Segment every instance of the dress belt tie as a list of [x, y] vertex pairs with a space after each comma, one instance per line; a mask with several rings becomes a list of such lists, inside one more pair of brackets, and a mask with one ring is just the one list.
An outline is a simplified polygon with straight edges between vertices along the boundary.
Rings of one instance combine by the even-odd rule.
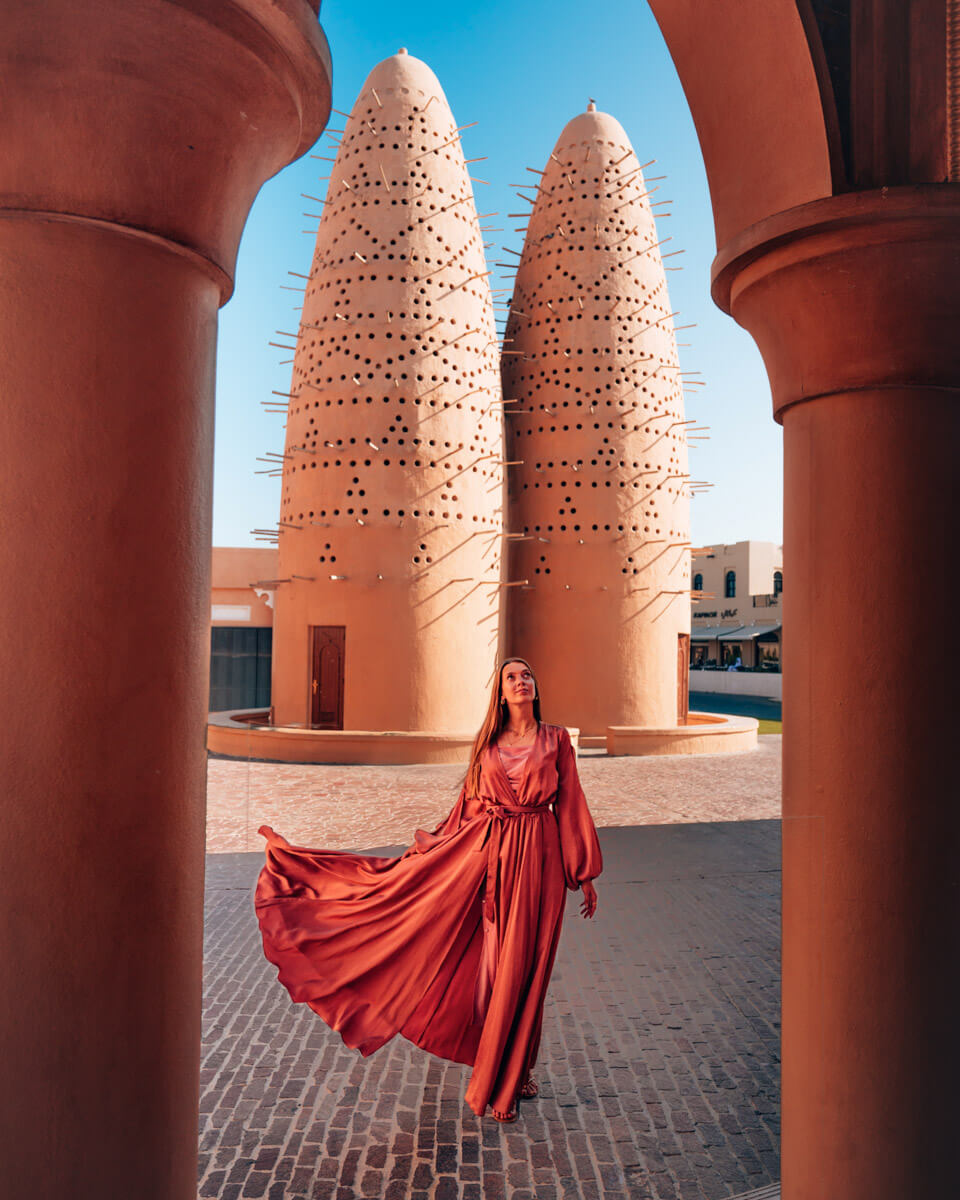
[[485, 920], [494, 921], [499, 891], [499, 875], [498, 868], [504, 819], [519, 817], [540, 816], [547, 812], [552, 811], [550, 803], [534, 805], [509, 805], [490, 802], [485, 802], [483, 811], [490, 819], [478, 850], [482, 851], [486, 843], [487, 849], [487, 857], [483, 914]]

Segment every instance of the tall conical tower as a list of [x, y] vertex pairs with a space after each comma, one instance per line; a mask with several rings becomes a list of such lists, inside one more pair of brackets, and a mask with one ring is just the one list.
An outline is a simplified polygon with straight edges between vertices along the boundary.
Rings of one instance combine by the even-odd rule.
[[510, 579], [527, 579], [527, 588], [510, 590], [506, 650], [529, 658], [540, 676], [550, 713], [588, 736], [601, 737], [608, 726], [675, 726], [678, 719], [678, 662], [690, 630], [687, 458], [682, 389], [669, 299], [654, 219], [640, 166], [621, 124], [592, 106], [566, 125], [545, 167], [529, 222], [507, 328], [503, 372], [509, 458], [523, 463], [511, 471], [508, 528], [525, 536], [511, 543]]
[[500, 605], [503, 468], [502, 411], [495, 326], [481, 234], [458, 132], [442, 90], [430, 67], [402, 50], [373, 69], [349, 116], [331, 174], [297, 339], [288, 414], [281, 515], [274, 647], [273, 698], [275, 723], [348, 730], [474, 732], [482, 716], [497, 647]]

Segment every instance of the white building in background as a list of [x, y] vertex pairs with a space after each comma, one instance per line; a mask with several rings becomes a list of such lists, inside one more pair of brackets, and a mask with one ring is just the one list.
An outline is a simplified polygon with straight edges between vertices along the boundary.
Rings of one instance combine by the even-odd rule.
[[694, 553], [692, 558], [691, 669], [703, 671], [730, 669], [780, 673], [782, 657], [781, 597], [783, 590], [783, 566], [782, 547], [769, 542], [743, 541], [731, 544], [715, 545]]

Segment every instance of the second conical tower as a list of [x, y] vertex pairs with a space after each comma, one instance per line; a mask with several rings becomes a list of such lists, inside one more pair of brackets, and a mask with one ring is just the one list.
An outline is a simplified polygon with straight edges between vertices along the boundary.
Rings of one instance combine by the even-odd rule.
[[655, 223], [641, 167], [620, 122], [592, 108], [566, 125], [543, 171], [528, 226], [506, 332], [503, 372], [508, 458], [519, 462], [510, 475], [508, 528], [512, 533], [510, 577], [528, 583], [510, 591], [505, 651], [528, 657], [540, 676], [546, 702], [555, 718], [597, 739], [611, 726], [672, 727], [686, 710], [684, 661], [690, 630], [687, 453], [682, 393], [672, 316]]
[[274, 649], [273, 697], [275, 722], [334, 729], [473, 733], [482, 716], [496, 652], [500, 611], [503, 451], [496, 333], [479, 224], [457, 128], [438, 80], [427, 65], [402, 51], [374, 68], [349, 115], [329, 183], [297, 336], [284, 457]]

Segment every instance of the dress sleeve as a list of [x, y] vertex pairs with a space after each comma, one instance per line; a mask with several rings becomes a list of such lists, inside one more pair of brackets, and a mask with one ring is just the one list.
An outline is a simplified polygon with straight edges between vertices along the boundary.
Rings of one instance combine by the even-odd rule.
[[578, 776], [575, 753], [567, 729], [561, 728], [557, 753], [558, 788], [554, 808], [559, 827], [566, 885], [569, 889], [576, 890], [585, 882], [599, 876], [602, 870], [602, 857], [597, 834]]

